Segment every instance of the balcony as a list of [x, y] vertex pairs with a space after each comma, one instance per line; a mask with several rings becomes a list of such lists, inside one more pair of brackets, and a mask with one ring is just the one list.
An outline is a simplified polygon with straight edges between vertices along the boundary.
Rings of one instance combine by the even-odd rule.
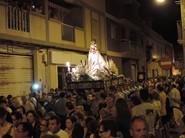
[[[26, 42], [36, 44], [51, 46], [59, 47], [64, 48], [75, 49], [79, 47], [81, 48], [85, 48], [85, 36], [84, 29], [79, 27], [74, 26], [67, 24], [65, 24], [61, 21], [54, 19], [51, 18], [48, 20], [45, 15], [37, 14], [36, 12], [32, 12], [15, 7], [11, 6], [6, 3], [0, 3], [0, 15], [1, 19], [0, 26], [0, 33], [1, 39], [13, 40], [22, 42]], [[79, 41], [74, 41], [77, 40]]]
[[13, 7], [9, 5], [7, 9], [8, 9], [8, 28], [11, 29], [18, 31], [26, 32], [30, 32], [30, 23], [29, 12], [25, 10], [22, 10], [16, 7]]

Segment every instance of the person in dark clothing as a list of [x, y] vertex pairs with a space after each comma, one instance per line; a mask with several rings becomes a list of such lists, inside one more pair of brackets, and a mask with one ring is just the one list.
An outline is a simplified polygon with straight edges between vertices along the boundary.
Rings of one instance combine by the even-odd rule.
[[117, 100], [115, 105], [116, 109], [116, 122], [118, 126], [118, 129], [121, 133], [122, 131], [123, 136], [127, 138], [130, 138], [130, 132], [129, 134], [130, 124], [131, 118], [131, 114], [129, 110], [128, 106], [125, 100], [121, 98], [120, 98], [118, 99]]
[[64, 129], [65, 129], [65, 123], [67, 112], [66, 107], [67, 99], [65, 97], [65, 93], [63, 92], [62, 91], [59, 95], [59, 97], [56, 101], [54, 105], [54, 110], [57, 115], [61, 118], [61, 128]]
[[26, 114], [28, 122], [29, 123], [32, 125], [33, 129], [33, 138], [39, 138], [40, 137], [40, 133], [39, 124], [38, 122], [36, 113], [33, 111], [28, 111]]
[[76, 123], [74, 126], [72, 133], [72, 138], [83, 138], [84, 136], [84, 129], [81, 125], [80, 123]]
[[34, 133], [33, 128], [31, 124], [29, 123], [21, 122], [23, 123], [19, 123], [16, 130], [15, 135], [16, 138], [34, 138], [33, 134], [34, 136]]

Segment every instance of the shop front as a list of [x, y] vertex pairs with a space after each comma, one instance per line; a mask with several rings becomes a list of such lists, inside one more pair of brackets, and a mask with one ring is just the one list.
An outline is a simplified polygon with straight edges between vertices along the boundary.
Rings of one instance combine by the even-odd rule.
[[10, 94], [14, 96], [27, 95], [30, 91], [33, 79], [33, 58], [31, 54], [32, 53], [31, 50], [29, 50], [18, 48], [12, 47], [11, 50], [11, 52], [5, 51], [3, 51], [2, 47], [0, 50], [0, 95], [6, 95]]
[[[53, 51], [50, 51], [51, 62], [50, 67], [50, 88], [57, 88], [64, 89], [65, 87], [66, 82], [66, 78], [67, 72], [72, 70], [75, 66], [81, 64], [81, 62], [84, 62], [84, 64], [87, 60], [87, 54], [80, 53], [68, 51], [57, 51], [51, 50]], [[67, 62], [67, 66], [66, 64]]]

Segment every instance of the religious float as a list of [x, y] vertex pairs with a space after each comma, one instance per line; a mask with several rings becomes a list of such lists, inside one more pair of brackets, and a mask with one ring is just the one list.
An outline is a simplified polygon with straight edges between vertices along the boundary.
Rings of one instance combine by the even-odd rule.
[[68, 90], [85, 89], [104, 89], [104, 90], [108, 89], [113, 86], [116, 87], [122, 85], [126, 85], [131, 84], [131, 80], [127, 78], [124, 77], [124, 75], [118, 75], [118, 69], [112, 59], [104, 58], [100, 53], [97, 48], [97, 45], [95, 41], [91, 41], [90, 48], [88, 56], [88, 61], [81, 61], [81, 64], [76, 66], [76, 67], [71, 70], [70, 69], [70, 65], [68, 62], [66, 66], [68, 67], [68, 72], [66, 76], [67, 88]]

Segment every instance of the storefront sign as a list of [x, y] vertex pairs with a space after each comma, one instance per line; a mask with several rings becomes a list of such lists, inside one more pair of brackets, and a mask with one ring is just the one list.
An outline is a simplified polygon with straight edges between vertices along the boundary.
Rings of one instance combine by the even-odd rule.
[[161, 68], [166, 70], [170, 70], [172, 67], [172, 60], [169, 58], [161, 58], [160, 63]]

